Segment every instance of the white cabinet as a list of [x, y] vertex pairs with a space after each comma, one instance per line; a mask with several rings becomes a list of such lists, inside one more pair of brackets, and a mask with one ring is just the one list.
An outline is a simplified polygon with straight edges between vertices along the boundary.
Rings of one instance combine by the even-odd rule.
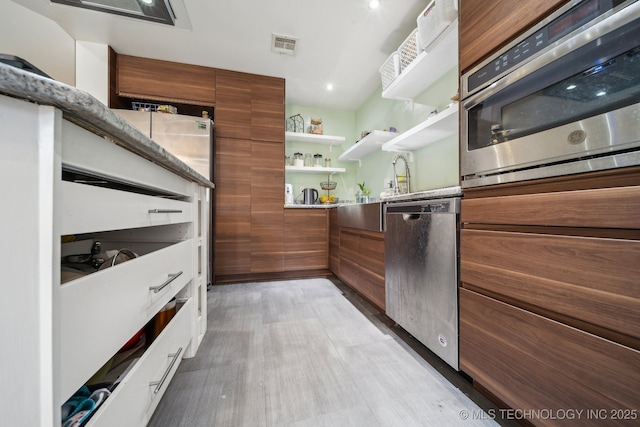
[[[0, 159], [0, 192], [3, 196], [0, 254], [4, 293], [0, 303], [0, 339], [3, 344], [3, 418], [6, 425], [60, 426], [62, 404], [95, 373], [101, 369], [136, 332], [144, 328], [169, 301], [176, 297], [180, 307], [171, 321], [137, 361], [89, 422], [96, 426], [128, 425], [141, 426], [146, 424], [183, 357], [193, 357], [206, 330], [207, 245], [209, 209], [208, 188], [159, 165], [67, 120], [59, 109], [0, 95], [0, 126], [3, 130], [3, 154]], [[104, 250], [127, 248], [139, 255], [132, 260], [62, 283], [61, 260], [63, 240], [100, 241]]]

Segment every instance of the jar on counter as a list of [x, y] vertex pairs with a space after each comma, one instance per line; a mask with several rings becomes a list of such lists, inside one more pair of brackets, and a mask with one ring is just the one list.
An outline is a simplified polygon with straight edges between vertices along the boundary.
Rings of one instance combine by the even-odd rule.
[[294, 155], [293, 166], [297, 167], [301, 167], [304, 165], [303, 154], [298, 152], [297, 151]]
[[324, 165], [323, 162], [323, 156], [320, 154], [316, 154], [312, 157], [314, 157], [314, 166], [317, 167], [321, 167]]
[[307, 152], [304, 156], [304, 166], [307, 167], [312, 167], [313, 165], [313, 158], [312, 154], [308, 153]]

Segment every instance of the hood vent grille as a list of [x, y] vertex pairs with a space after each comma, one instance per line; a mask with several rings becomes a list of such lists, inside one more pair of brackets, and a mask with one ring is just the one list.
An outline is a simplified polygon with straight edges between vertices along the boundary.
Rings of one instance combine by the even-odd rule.
[[298, 39], [294, 37], [279, 35], [272, 32], [271, 47], [271, 52], [294, 56], [297, 43]]
[[55, 3], [103, 12], [165, 24], [174, 26], [176, 18], [169, 0], [150, 0], [146, 1], [140, 0], [50, 0]]

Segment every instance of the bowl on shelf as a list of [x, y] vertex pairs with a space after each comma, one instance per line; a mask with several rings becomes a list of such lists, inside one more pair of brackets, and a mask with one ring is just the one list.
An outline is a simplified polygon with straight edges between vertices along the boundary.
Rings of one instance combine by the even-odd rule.
[[321, 182], [320, 185], [322, 190], [334, 190], [336, 187], [337, 186], [337, 182], [333, 181], [327, 181], [325, 182]]

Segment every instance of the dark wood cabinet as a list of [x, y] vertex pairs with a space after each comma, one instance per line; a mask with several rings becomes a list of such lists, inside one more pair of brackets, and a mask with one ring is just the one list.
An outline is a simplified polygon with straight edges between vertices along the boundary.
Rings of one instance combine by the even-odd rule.
[[284, 198], [283, 194], [284, 180], [284, 144], [261, 141], [251, 141], [251, 162], [249, 170], [251, 177], [251, 207], [250, 211], [251, 225], [251, 273], [275, 272], [284, 271]]
[[213, 106], [216, 140], [214, 158], [215, 205], [214, 234], [214, 279], [225, 281], [245, 280], [263, 273], [280, 273], [284, 271], [284, 130], [285, 79], [117, 54], [111, 49], [109, 59], [110, 74], [109, 86], [116, 94], [110, 94], [110, 104], [121, 107], [132, 98], [181, 104], [180, 108], [193, 108], [200, 115], [202, 106]]
[[329, 268], [336, 276], [340, 276], [340, 228], [338, 225], [337, 208], [333, 208], [329, 210]]
[[253, 76], [251, 83], [251, 138], [257, 140], [278, 142], [284, 144], [285, 126], [285, 81], [282, 79], [263, 76]]
[[[216, 80], [216, 103], [214, 115], [217, 137], [226, 141], [239, 143], [237, 150], [247, 150], [241, 157], [247, 161], [241, 165], [235, 165], [235, 176], [242, 175], [242, 191], [246, 191], [247, 201], [243, 198], [216, 198], [217, 206], [225, 205], [228, 210], [242, 211], [240, 222], [244, 225], [248, 218], [248, 234], [238, 234], [235, 241], [220, 241], [216, 236], [216, 281], [247, 280], [259, 274], [284, 272], [284, 228], [284, 80], [275, 78], [218, 70]], [[228, 159], [227, 154], [216, 147], [215, 165], [223, 165]], [[246, 258], [240, 261], [234, 258], [241, 255]], [[266, 119], [263, 110], [270, 112]], [[216, 223], [220, 216], [216, 212]]]
[[216, 81], [216, 96], [217, 100], [214, 114], [217, 136], [233, 138], [251, 139], [252, 135], [251, 122], [251, 105], [252, 101], [251, 80], [251, 75], [247, 74], [221, 70], [217, 72]]
[[252, 242], [251, 213], [251, 205], [252, 177], [250, 168], [251, 162], [252, 142], [248, 140], [217, 137], [216, 142], [215, 172], [214, 179], [216, 187], [213, 192], [215, 199], [215, 264], [214, 268], [215, 274], [224, 276], [251, 272], [251, 246]]
[[328, 209], [299, 209], [285, 209], [284, 219], [285, 227], [284, 255], [285, 271], [328, 269], [329, 265], [328, 224]]
[[462, 74], [532, 26], [542, 18], [568, 1], [569, 0], [496, 0], [492, 1], [480, 0], [460, 0], [459, 5], [459, 69]]
[[339, 231], [339, 271], [332, 271], [343, 281], [383, 311], [385, 310], [385, 284], [384, 261], [384, 234], [380, 232], [375, 232], [349, 228], [341, 227]]
[[139, 57], [124, 55], [117, 55], [116, 72], [116, 87], [118, 95], [122, 97], [135, 98], [208, 106], [213, 106], [216, 102], [216, 70], [212, 68]]
[[[607, 425], [631, 425], [629, 417], [637, 410], [640, 400], [636, 387], [640, 379], [640, 352], [529, 311], [464, 288], [460, 292], [460, 367], [510, 407], [530, 411], [547, 411], [551, 414], [559, 414], [567, 410], [583, 412], [576, 425], [594, 425], [603, 422]], [[529, 421], [535, 425], [566, 425], [566, 420], [537, 417], [530, 417]]]
[[[460, 270], [462, 288], [460, 292], [460, 366], [481, 387], [514, 409], [576, 409], [633, 410], [640, 407], [640, 396], [629, 388], [640, 380], [640, 245], [640, 167], [614, 170], [465, 190], [461, 211]], [[537, 420], [531, 420], [533, 424], [545, 424]]]

